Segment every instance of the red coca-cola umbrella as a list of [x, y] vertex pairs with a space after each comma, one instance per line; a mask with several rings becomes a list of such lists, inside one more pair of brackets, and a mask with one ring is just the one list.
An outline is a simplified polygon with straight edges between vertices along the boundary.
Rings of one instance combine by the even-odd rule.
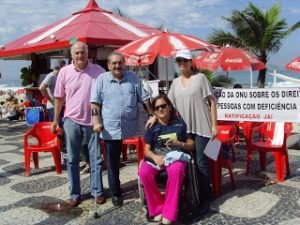
[[124, 55], [126, 60], [126, 65], [131, 66], [144, 66], [152, 64], [157, 56], [168, 58], [174, 55], [177, 51], [182, 49], [195, 50], [213, 50], [215, 46], [199, 38], [192, 36], [183, 34], [167, 32], [166, 31], [161, 33], [151, 35], [137, 40], [129, 43], [118, 49], [115, 51]]
[[300, 72], [300, 56], [294, 59], [290, 62], [287, 64], [286, 64], [285, 68], [288, 70], [297, 71], [295, 72]]
[[98, 46], [107, 46], [118, 47], [153, 33], [160, 33], [160, 31], [128, 19], [115, 15], [110, 11], [99, 7], [95, 0], [89, 0], [89, 2], [85, 8], [64, 19], [58, 21], [41, 29], [26, 35], [16, 40], [10, 42], [1, 46], [0, 51], [0, 58], [25, 58], [32, 53], [38, 53], [49, 52], [62, 49], [67, 48], [76, 40], [83, 41], [89, 45]]
[[262, 62], [255, 56], [249, 52], [243, 49], [227, 47], [223, 47], [218, 50], [220, 51], [210, 52], [203, 52], [193, 60], [195, 66], [198, 68], [216, 71], [220, 66], [224, 72], [226, 71], [228, 77], [228, 71], [235, 71], [246, 70], [250, 69], [251, 73], [251, 88], [252, 86], [252, 71], [265, 69], [265, 64]]

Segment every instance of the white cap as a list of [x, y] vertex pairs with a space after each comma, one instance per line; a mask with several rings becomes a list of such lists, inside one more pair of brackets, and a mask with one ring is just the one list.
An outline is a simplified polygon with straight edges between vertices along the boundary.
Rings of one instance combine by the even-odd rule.
[[185, 49], [184, 49], [177, 51], [177, 52], [175, 56], [175, 58], [183, 58], [191, 60], [192, 58], [192, 54], [189, 50]]

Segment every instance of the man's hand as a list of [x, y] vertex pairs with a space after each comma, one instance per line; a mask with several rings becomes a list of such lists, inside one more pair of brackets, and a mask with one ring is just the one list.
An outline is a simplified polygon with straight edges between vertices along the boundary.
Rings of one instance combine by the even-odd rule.
[[104, 128], [102, 124], [98, 123], [93, 126], [93, 131], [97, 133], [103, 132], [102, 131]]
[[157, 120], [157, 118], [154, 114], [154, 116], [151, 116], [148, 120], [145, 126], [146, 129], [152, 127]]
[[50, 129], [53, 134], [56, 134], [59, 127], [57, 122], [52, 122]]

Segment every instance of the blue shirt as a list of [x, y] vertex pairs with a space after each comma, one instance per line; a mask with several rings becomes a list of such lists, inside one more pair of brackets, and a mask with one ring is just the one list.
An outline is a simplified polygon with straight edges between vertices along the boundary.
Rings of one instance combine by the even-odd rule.
[[137, 131], [138, 113], [138, 102], [142, 102], [150, 98], [149, 94], [143, 89], [141, 81], [136, 74], [130, 71], [124, 71], [123, 78], [119, 81], [113, 77], [111, 72], [104, 73], [99, 76], [92, 90], [91, 101], [93, 103], [99, 104], [101, 107], [104, 129], [99, 136], [105, 140], [120, 140], [128, 137], [132, 137]]
[[180, 118], [177, 118], [177, 119], [171, 122], [167, 125], [163, 125], [157, 122], [151, 127], [147, 129], [144, 136], [145, 140], [145, 143], [151, 145], [151, 150], [160, 155], [165, 155], [167, 152], [172, 151], [178, 151], [183, 150], [179, 147], [174, 147], [170, 149], [166, 145], [167, 140], [169, 139], [168, 136], [172, 136], [176, 135], [177, 140], [182, 142], [186, 142], [188, 135], [186, 132], [186, 125], [184, 121]]

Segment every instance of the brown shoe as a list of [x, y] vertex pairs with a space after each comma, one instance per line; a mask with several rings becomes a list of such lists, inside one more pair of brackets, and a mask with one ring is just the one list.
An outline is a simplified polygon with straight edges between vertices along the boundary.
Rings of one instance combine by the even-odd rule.
[[107, 201], [106, 200], [105, 196], [101, 195], [102, 196], [97, 196], [96, 199], [96, 203], [99, 204], [103, 204]]
[[81, 202], [80, 198], [75, 198], [77, 199], [71, 199], [69, 200], [69, 204], [73, 207], [77, 207]]

